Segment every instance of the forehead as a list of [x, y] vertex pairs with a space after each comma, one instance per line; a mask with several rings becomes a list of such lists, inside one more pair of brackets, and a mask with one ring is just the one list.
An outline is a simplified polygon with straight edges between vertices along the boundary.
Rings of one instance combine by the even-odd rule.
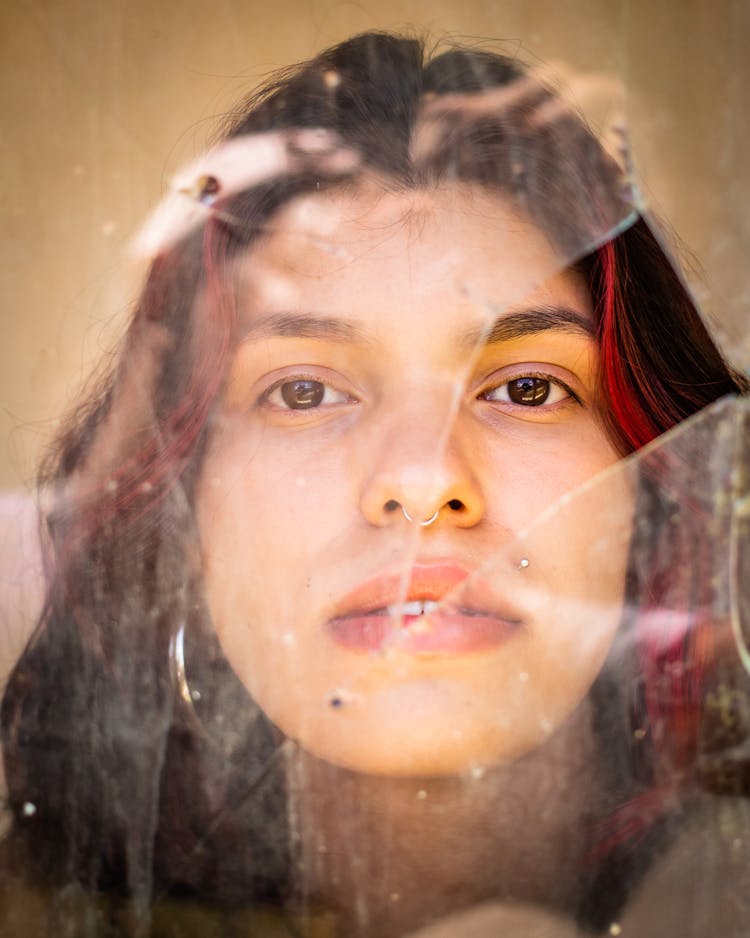
[[443, 312], [453, 317], [470, 312], [475, 318], [488, 320], [532, 297], [540, 303], [561, 302], [588, 312], [589, 302], [583, 278], [567, 269], [566, 263], [543, 233], [501, 195], [465, 184], [393, 191], [374, 179], [350, 188], [298, 198], [272, 217], [262, 237], [240, 262], [238, 274], [243, 317], [279, 311], [321, 313], [368, 319], [375, 313], [379, 322], [425, 312], [433, 322]]

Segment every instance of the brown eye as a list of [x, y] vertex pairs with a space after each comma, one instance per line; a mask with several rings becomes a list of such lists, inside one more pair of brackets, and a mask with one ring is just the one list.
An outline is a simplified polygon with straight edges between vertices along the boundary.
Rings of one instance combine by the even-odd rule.
[[324, 381], [303, 375], [299, 375], [277, 383], [268, 391], [259, 398], [259, 406], [285, 411], [312, 411], [320, 408], [321, 410], [356, 402], [355, 398]]
[[551, 386], [549, 380], [530, 376], [525, 376], [509, 382], [507, 386], [509, 399], [516, 404], [531, 406], [537, 406], [546, 402], [550, 394]]
[[285, 405], [291, 409], [307, 409], [317, 407], [322, 403], [325, 393], [326, 386], [321, 382], [307, 379], [297, 379], [283, 383], [280, 387], [281, 396]]
[[490, 388], [480, 395], [481, 399], [500, 404], [509, 404], [525, 407], [539, 407], [543, 405], [550, 406], [561, 403], [566, 400], [578, 401], [576, 395], [566, 386], [556, 379], [542, 375], [526, 374]]

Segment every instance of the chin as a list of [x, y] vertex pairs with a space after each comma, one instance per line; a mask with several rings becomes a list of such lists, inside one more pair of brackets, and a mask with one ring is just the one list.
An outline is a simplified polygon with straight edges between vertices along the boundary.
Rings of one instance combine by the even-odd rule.
[[520, 733], [507, 727], [463, 720], [441, 720], [435, 721], [403, 719], [395, 725], [392, 721], [361, 720], [355, 715], [336, 713], [336, 720], [325, 720], [289, 733], [306, 752], [323, 761], [354, 772], [375, 776], [398, 778], [446, 777], [477, 773], [498, 764], [512, 762], [545, 742], [549, 734], [543, 731]]

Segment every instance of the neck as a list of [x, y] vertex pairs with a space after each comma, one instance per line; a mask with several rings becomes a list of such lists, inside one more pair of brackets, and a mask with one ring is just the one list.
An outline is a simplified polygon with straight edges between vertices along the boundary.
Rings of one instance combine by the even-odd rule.
[[595, 787], [597, 756], [591, 731], [589, 708], [585, 703], [545, 745], [511, 764], [497, 766], [458, 777], [423, 779], [384, 778], [362, 775], [329, 765], [299, 750], [289, 768], [289, 785], [293, 827], [299, 835], [300, 898], [303, 904], [332, 909], [342, 926], [341, 933], [359, 938], [401, 934], [464, 906], [490, 899], [571, 909], [579, 891], [587, 833], [599, 800]]

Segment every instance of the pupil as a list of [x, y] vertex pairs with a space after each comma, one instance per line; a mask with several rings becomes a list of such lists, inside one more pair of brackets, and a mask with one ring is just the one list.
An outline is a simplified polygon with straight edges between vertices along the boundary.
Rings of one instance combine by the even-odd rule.
[[293, 409], [304, 409], [318, 406], [324, 398], [324, 386], [321, 382], [310, 380], [296, 380], [282, 384], [281, 389], [282, 397], [287, 406]]
[[545, 402], [549, 395], [550, 391], [550, 382], [541, 378], [527, 377], [523, 377], [510, 382], [508, 388], [508, 394], [510, 398], [514, 403], [535, 406], [539, 405]]

